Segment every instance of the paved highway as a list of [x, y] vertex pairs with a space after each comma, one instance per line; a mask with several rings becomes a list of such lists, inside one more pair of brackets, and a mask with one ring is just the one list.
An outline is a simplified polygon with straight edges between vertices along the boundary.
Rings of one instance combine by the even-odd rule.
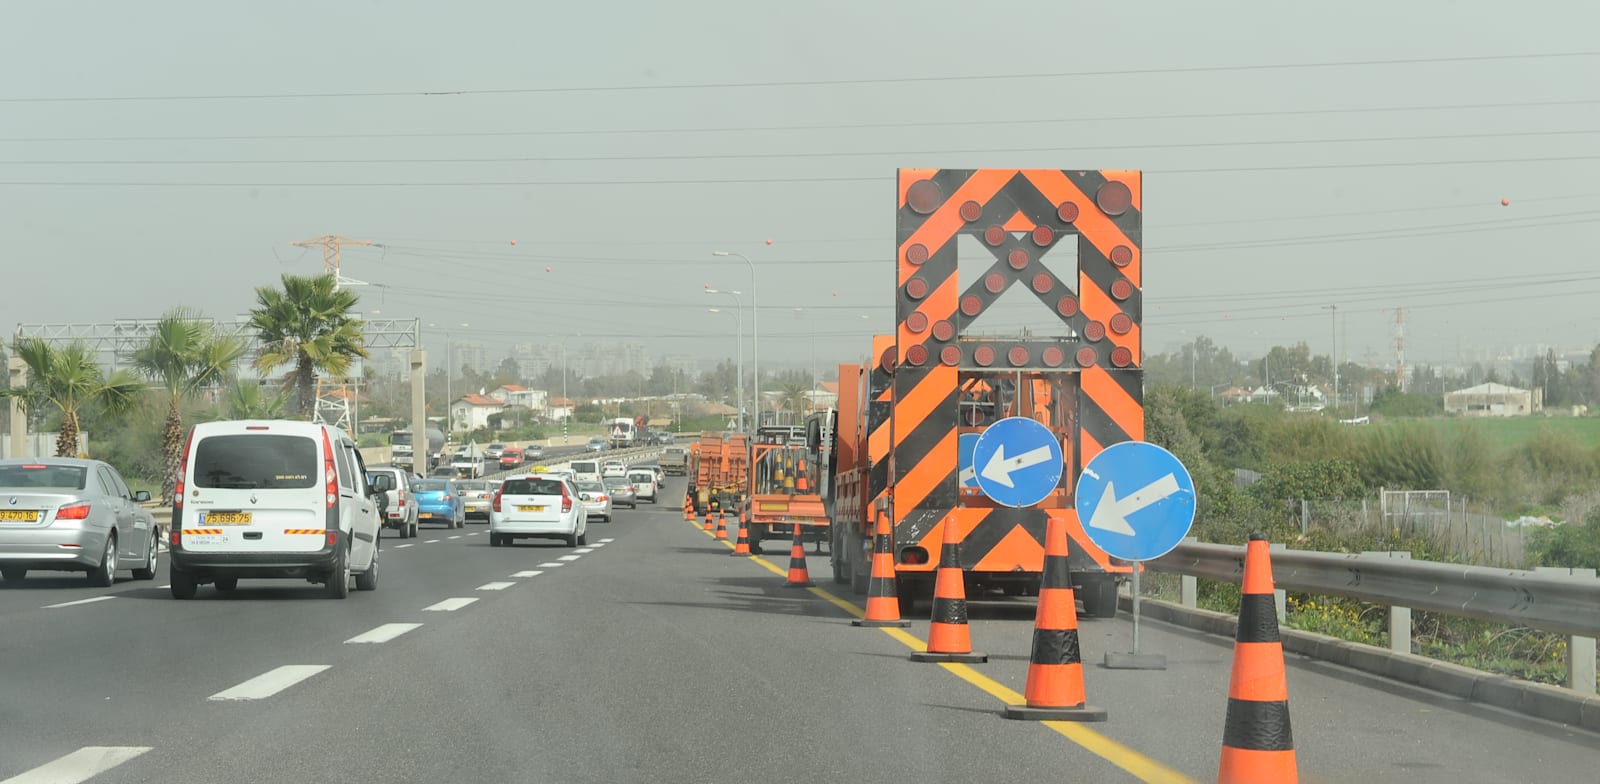
[[[591, 524], [587, 549], [535, 543], [491, 549], [481, 523], [460, 531], [426, 528], [419, 540], [384, 539], [379, 590], [337, 602], [316, 598], [314, 585], [286, 581], [244, 581], [232, 596], [205, 587], [196, 602], [173, 602], [161, 579], [92, 590], [78, 576], [44, 577], [0, 589], [0, 728], [0, 784], [56, 784], [79, 781], [208, 784], [219, 781], [668, 782], [828, 781], [861, 782], [1205, 781], [1215, 777], [1232, 644], [1156, 623], [1146, 625], [1142, 647], [1169, 656], [1166, 672], [1086, 670], [1089, 701], [1110, 710], [1107, 724], [1018, 723], [998, 718], [998, 708], [1023, 688], [1033, 612], [1028, 600], [974, 601], [973, 641], [992, 661], [974, 666], [913, 664], [905, 659], [927, 627], [887, 631], [851, 627], [847, 591], [826, 582], [826, 557], [808, 560], [818, 590], [783, 587], [786, 547], [761, 559], [736, 558], [665, 505], [619, 512], [613, 524]], [[1395, 685], [1321, 663], [1290, 658], [1290, 700], [1303, 782], [1590, 782], [1600, 757], [1600, 737]], [[1083, 622], [1082, 645], [1088, 662], [1129, 645], [1129, 625], [1119, 620]], [[681, 499], [682, 479], [672, 479], [664, 497]]]

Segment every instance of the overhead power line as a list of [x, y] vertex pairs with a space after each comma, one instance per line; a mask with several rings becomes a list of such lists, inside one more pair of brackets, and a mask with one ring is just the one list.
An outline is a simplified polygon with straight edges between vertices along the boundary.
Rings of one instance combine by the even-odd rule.
[[534, 95], [539, 94], [684, 91], [688, 90], [847, 86], [1103, 77], [1122, 76], [1242, 72], [1459, 63], [1496, 62], [1598, 57], [1600, 51], [1584, 51], [1401, 58], [1381, 58], [1358, 60], [1108, 69], [1076, 71], [840, 79], [783, 80], [686, 83], [488, 88], [252, 93], [107, 95], [95, 96], [22, 96], [0, 97], [0, 104], [241, 100], [257, 100]]

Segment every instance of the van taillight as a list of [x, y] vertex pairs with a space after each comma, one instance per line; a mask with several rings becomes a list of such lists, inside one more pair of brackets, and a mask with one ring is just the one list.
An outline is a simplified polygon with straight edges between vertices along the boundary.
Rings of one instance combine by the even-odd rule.
[[195, 429], [191, 428], [190, 436], [186, 441], [179, 464], [174, 493], [173, 504], [175, 508], [183, 506], [183, 499], [185, 491], [185, 476], [187, 469], [190, 452], [193, 444]]
[[339, 541], [339, 531], [335, 529], [325, 531], [325, 543], [327, 547], [334, 547], [338, 545]]
[[[333, 509], [338, 501], [337, 472], [332, 446], [326, 429], [323, 429], [322, 436], [325, 477], [326, 508]], [[333, 538], [329, 540], [329, 545], [334, 544]], [[336, 532], [329, 532], [331, 536]]]

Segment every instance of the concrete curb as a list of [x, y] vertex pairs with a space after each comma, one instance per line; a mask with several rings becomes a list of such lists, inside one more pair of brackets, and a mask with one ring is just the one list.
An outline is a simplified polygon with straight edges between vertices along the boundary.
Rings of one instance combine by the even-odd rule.
[[[1583, 694], [1566, 688], [1522, 680], [1412, 654], [1403, 653], [1300, 630], [1281, 629], [1285, 650], [1474, 702], [1486, 704], [1528, 716], [1560, 723], [1600, 733], [1600, 696]], [[1238, 620], [1231, 615], [1146, 598], [1141, 601], [1141, 616], [1232, 639]], [[1131, 597], [1121, 596], [1118, 603], [1125, 610], [1131, 610]]]

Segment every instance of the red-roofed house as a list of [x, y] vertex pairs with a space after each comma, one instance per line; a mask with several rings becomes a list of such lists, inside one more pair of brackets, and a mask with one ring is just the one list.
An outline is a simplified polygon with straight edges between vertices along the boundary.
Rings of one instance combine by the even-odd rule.
[[503, 385], [487, 395], [498, 400], [508, 407], [521, 407], [535, 413], [542, 413], [546, 407], [547, 393], [543, 390], [534, 390], [518, 385]]
[[551, 421], [564, 421], [575, 413], [576, 404], [574, 401], [561, 397], [548, 398], [547, 415]]
[[502, 412], [505, 408], [505, 404], [495, 398], [477, 394], [469, 394], [457, 399], [451, 406], [453, 430], [458, 432], [474, 430], [488, 426], [488, 416]]

